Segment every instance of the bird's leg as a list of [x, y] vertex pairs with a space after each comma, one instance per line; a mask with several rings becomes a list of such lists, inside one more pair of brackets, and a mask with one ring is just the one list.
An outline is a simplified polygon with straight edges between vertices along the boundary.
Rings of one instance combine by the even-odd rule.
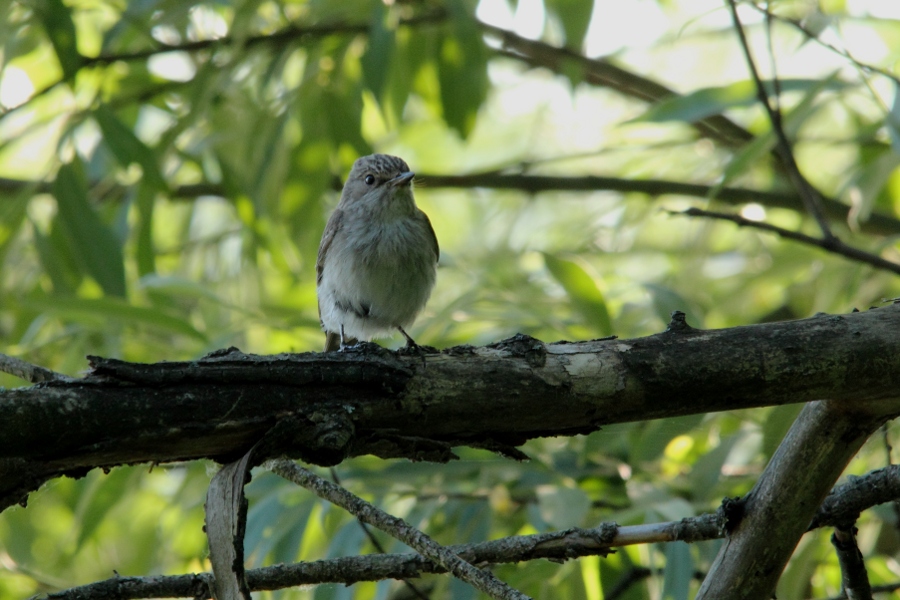
[[340, 327], [340, 351], [344, 351], [347, 346], [346, 347], [345, 340], [345, 335], [343, 322]]
[[420, 347], [402, 327], [398, 325], [397, 328], [406, 339], [407, 342], [406, 347], [408, 349], [420, 349]]
[[407, 342], [405, 349], [408, 352], [414, 352], [420, 355], [423, 364], [423, 368], [427, 368], [427, 365], [425, 356], [425, 352], [411, 337], [402, 327], [398, 325], [397, 328], [402, 334], [406, 338]]

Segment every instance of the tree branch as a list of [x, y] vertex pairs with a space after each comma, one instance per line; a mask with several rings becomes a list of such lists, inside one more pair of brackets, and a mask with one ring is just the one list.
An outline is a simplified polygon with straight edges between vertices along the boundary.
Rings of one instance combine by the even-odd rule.
[[[592, 85], [609, 88], [625, 95], [651, 104], [680, 94], [668, 87], [622, 68], [605, 59], [592, 59], [572, 50], [551, 45], [541, 41], [524, 38], [511, 31], [481, 23], [482, 30], [492, 36], [499, 38], [503, 49], [497, 51], [498, 55], [509, 57], [534, 67], [546, 68], [558, 74], [564, 74], [570, 66], [578, 66], [585, 80]], [[742, 127], [723, 115], [713, 115], [691, 124], [703, 135], [731, 147], [739, 146], [752, 140], [754, 136]]]
[[490, 572], [473, 566], [458, 555], [438, 544], [428, 536], [401, 519], [388, 514], [349, 492], [343, 488], [324, 479], [288, 460], [274, 460], [265, 465], [276, 474], [313, 492], [321, 498], [345, 509], [363, 522], [371, 525], [398, 539], [417, 551], [424, 557], [439, 565], [459, 579], [471, 585], [491, 597], [501, 600], [529, 600], [529, 597], [512, 588], [497, 578]]
[[39, 366], [28, 363], [20, 359], [10, 356], [4, 354], [0, 354], [0, 371], [14, 376], [32, 383], [38, 383], [50, 381], [72, 381], [70, 377]]
[[702, 217], [730, 221], [741, 227], [747, 227], [774, 233], [783, 238], [814, 246], [824, 250], [876, 268], [900, 274], [900, 264], [885, 259], [879, 256], [848, 245], [833, 237], [829, 239], [823, 239], [810, 236], [763, 222], [747, 219], [739, 215], [704, 210], [697, 208], [691, 208], [683, 211], [667, 211], [673, 215], [680, 215]]
[[808, 403], [796, 420], [755, 486], [739, 506], [742, 515], [719, 552], [697, 596], [697, 600], [754, 600], [770, 597], [787, 562], [829, 490], [848, 462], [870, 435], [888, 419], [889, 404], [843, 404], [831, 401]]
[[[428, 189], [449, 188], [473, 189], [480, 188], [517, 190], [529, 193], [561, 191], [615, 191], [628, 193], [635, 192], [653, 196], [666, 195], [692, 196], [709, 200], [716, 186], [655, 179], [633, 179], [593, 176], [553, 176], [510, 173], [485, 172], [461, 175], [419, 173], [416, 180], [419, 185]], [[755, 202], [771, 208], [803, 210], [803, 202], [795, 191], [765, 191], [733, 187], [725, 187], [716, 191], [715, 200], [734, 205]], [[860, 223], [860, 231], [875, 235], [900, 235], [900, 220], [883, 213], [873, 212], [865, 222]], [[229, 193], [222, 185], [207, 183], [174, 186], [170, 196], [175, 199], [192, 199], [202, 196], [228, 197]], [[32, 187], [36, 193], [50, 193], [51, 183], [0, 178], [0, 192], [18, 193], [27, 187]], [[846, 222], [849, 207], [835, 199], [824, 198], [823, 208], [828, 218], [840, 222]], [[336, 176], [334, 189], [339, 191], [343, 185]]]
[[[457, 347], [426, 355], [427, 369], [418, 357], [402, 356], [369, 343], [356, 352], [250, 356], [229, 348], [194, 362], [168, 362], [144, 365], [91, 357], [92, 372], [82, 379], [0, 391], [0, 421], [5, 424], [0, 450], [0, 507], [20, 503], [35, 483], [64, 474], [81, 474], [93, 468], [140, 462], [159, 462], [209, 458], [230, 463], [263, 438], [260, 460], [283, 455], [329, 466], [349, 457], [363, 454], [440, 461], [453, 459], [452, 446], [513, 447], [535, 437], [588, 433], [605, 424], [825, 399], [855, 404], [895, 397], [900, 381], [900, 303], [864, 312], [709, 331], [683, 326], [646, 338], [549, 344], [521, 335], [483, 348]], [[471, 419], [471, 406], [480, 406], [479, 419]]]
[[[725, 511], [721, 508], [716, 512], [670, 522], [631, 526], [603, 523], [591, 529], [578, 529], [504, 538], [487, 542], [447, 546], [446, 549], [474, 564], [499, 564], [541, 559], [563, 560], [592, 555], [606, 556], [611, 549], [628, 545], [677, 541], [695, 542], [725, 537]], [[445, 572], [441, 568], [417, 554], [407, 553], [348, 557], [254, 569], [246, 572], [247, 582], [253, 592], [324, 583], [352, 584], [357, 582], [420, 577], [425, 574]], [[122, 600], [168, 597], [202, 597], [209, 592], [210, 573], [159, 577], [117, 577], [49, 594], [46, 598], [56, 600], [84, 600], [113, 597]], [[900, 467], [872, 472], [833, 489], [825, 501], [826, 510], [820, 509], [813, 521], [816, 528], [836, 526], [851, 515], [891, 500], [900, 488]]]
[[844, 528], [839, 526], [835, 528], [831, 541], [835, 549], [839, 562], [841, 573], [842, 589], [848, 600], [872, 600], [872, 592], [863, 558], [856, 541], [855, 532], [855, 527]]
[[[379, 554], [386, 554], [386, 550], [367, 524], [361, 520], [357, 518], [357, 522], [369, 541]], [[413, 597], [423, 600], [429, 600], [428, 596], [423, 592], [407, 578], [403, 578], [401, 581]], [[340, 479], [335, 468], [331, 466], [330, 473], [333, 481], [336, 485], [341, 486]]]

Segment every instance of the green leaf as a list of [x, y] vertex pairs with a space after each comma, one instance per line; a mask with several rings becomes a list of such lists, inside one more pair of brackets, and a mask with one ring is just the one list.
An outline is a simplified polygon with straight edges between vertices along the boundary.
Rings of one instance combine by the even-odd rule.
[[900, 164], [900, 155], [891, 149], [887, 149], [876, 157], [864, 163], [854, 176], [852, 184], [859, 193], [858, 202], [854, 202], [854, 209], [851, 215], [856, 222], [865, 222], [869, 218], [878, 199], [893, 174]]
[[131, 325], [138, 324], [190, 337], [203, 342], [207, 341], [206, 336], [193, 327], [188, 321], [179, 317], [167, 314], [158, 309], [135, 306], [122, 299], [116, 298], [95, 298], [55, 297], [29, 299], [29, 307], [57, 315], [62, 318], [78, 321], [106, 323], [111, 320]]
[[660, 456], [671, 441], [680, 435], [688, 433], [698, 426], [705, 418], [704, 413], [644, 422], [636, 425], [634, 430], [630, 432], [631, 441], [630, 445], [631, 450], [628, 462], [634, 464], [656, 460]]
[[143, 180], [159, 191], [167, 190], [167, 185], [160, 172], [155, 153], [139, 139], [130, 128], [126, 127], [106, 105], [101, 104], [94, 111], [93, 115], [103, 134], [104, 141], [109, 147], [115, 158], [123, 167], [127, 167], [135, 163], [141, 166], [143, 173]]
[[416, 76], [423, 65], [433, 53], [430, 49], [434, 46], [434, 33], [430, 31], [423, 32], [416, 28], [404, 28], [397, 31], [395, 37], [389, 78], [383, 95], [380, 99], [383, 111], [391, 118], [394, 124], [398, 124], [402, 121], [403, 110], [407, 103]]
[[[756, 85], [751, 79], [726, 86], [703, 88], [685, 95], [676, 95], [661, 101], [654, 105], [642, 115], [633, 120], [633, 122], [653, 122], [676, 121], [695, 122], [714, 115], [720, 114], [729, 109], [749, 106], [757, 102]], [[814, 91], [816, 95], [825, 88], [835, 90], [846, 88], [848, 84], [832, 77], [825, 80], [827, 85], [822, 86], [823, 81], [816, 79], [787, 79], [779, 81], [781, 92], [799, 91], [808, 93]], [[763, 82], [769, 96], [774, 95], [774, 87], [771, 80]]]
[[389, 7], [383, 2], [376, 0], [373, 4], [373, 11], [366, 50], [361, 59], [364, 81], [366, 85], [377, 99], [381, 99], [393, 60], [396, 32], [395, 28], [389, 23], [390, 11]]
[[[713, 198], [717, 195], [720, 189], [744, 173], [751, 167], [758, 162], [775, 147], [777, 140], [775, 133], [771, 130], [756, 137], [742, 148], [732, 159], [726, 167], [722, 178], [708, 195]], [[799, 103], [790, 112], [785, 114], [783, 118], [783, 127], [786, 135], [789, 139], [794, 138], [801, 125], [811, 116], [816, 108], [815, 101], [820, 93], [836, 80], [837, 72], [830, 77], [817, 81], [815, 85], [809, 88]]]
[[156, 268], [155, 261], [155, 251], [153, 243], [153, 216], [155, 204], [155, 194], [151, 186], [140, 184], [137, 190], [136, 204], [138, 215], [136, 226], [137, 242], [136, 253], [137, 257], [138, 273], [142, 276], [155, 272]]
[[75, 546], [76, 550], [81, 549], [83, 545], [93, 534], [119, 502], [135, 487], [137, 471], [124, 468], [118, 468], [107, 474], [98, 474], [97, 471], [91, 474], [83, 493], [79, 498], [74, 521], [78, 529], [78, 535]]
[[373, 149], [361, 134], [362, 112], [362, 104], [358, 93], [352, 94], [342, 93], [338, 90], [329, 88], [323, 91], [321, 96], [332, 140], [337, 145], [344, 143], [350, 144], [358, 155], [365, 155], [373, 153]]
[[71, 252], [76, 253], [87, 271], [97, 282], [107, 295], [124, 297], [126, 293], [124, 262], [121, 244], [88, 201], [87, 192], [79, 162], [72, 162], [62, 166], [52, 187], [53, 193], [57, 201], [58, 211], [55, 222], [65, 235]]
[[545, 0], [545, 6], [558, 17], [564, 28], [567, 47], [576, 51], [581, 49], [590, 21], [594, 5], [594, 0]]
[[803, 405], [799, 404], [789, 404], [775, 407], [769, 410], [762, 428], [763, 430], [762, 453], [768, 460], [772, 457], [801, 410]]
[[691, 488], [694, 492], [695, 500], [706, 500], [711, 499], [721, 475], [721, 469], [736, 443], [741, 439], [743, 435], [739, 433], [730, 436], [721, 441], [719, 445], [696, 460], [690, 474]]
[[687, 600], [689, 596], [690, 586], [694, 571], [694, 567], [689, 545], [684, 542], [677, 541], [666, 544], [665, 549], [666, 562], [665, 566], [662, 596], [663, 600]]
[[59, 227], [53, 227], [48, 235], [42, 234], [39, 228], [35, 225], [33, 229], [35, 244], [44, 271], [50, 278], [53, 289], [56, 293], [70, 294], [74, 293], [82, 278], [81, 270], [69, 251], [67, 243]]
[[589, 326], [597, 328], [601, 335], [611, 335], [612, 329], [610, 316], [603, 296], [592, 277], [576, 262], [556, 257], [548, 253], [544, 253], [545, 264], [553, 277], [561, 284], [568, 294], [573, 306]]
[[444, 120], [449, 126], [457, 131], [465, 139], [474, 127], [478, 111], [486, 96], [488, 87], [487, 72], [487, 54], [481, 32], [472, 16], [467, 12], [462, 0], [451, 0], [447, 6], [451, 19], [451, 31], [442, 37], [438, 51], [438, 75]]
[[70, 10], [61, 0], [37, 0], [33, 5], [36, 14], [40, 20], [54, 48], [66, 79], [73, 77], [82, 65], [83, 57], [78, 53], [76, 31]]
[[886, 117], [885, 123], [891, 142], [891, 147], [895, 153], [900, 154], [900, 83], [894, 82], [894, 92], [895, 96], [890, 111]]
[[537, 496], [540, 513], [542, 519], [556, 529], [567, 529], [581, 525], [591, 505], [590, 500], [585, 492], [579, 488], [575, 488], [551, 486], [543, 486], [537, 489]]

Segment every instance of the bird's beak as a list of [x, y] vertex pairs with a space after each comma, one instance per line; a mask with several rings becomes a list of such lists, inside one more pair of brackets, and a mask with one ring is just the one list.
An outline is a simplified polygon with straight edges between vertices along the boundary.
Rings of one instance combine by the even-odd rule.
[[392, 186], [397, 187], [408, 185], [410, 181], [414, 178], [415, 174], [416, 173], [409, 171], [402, 173], [394, 178], [389, 182]]

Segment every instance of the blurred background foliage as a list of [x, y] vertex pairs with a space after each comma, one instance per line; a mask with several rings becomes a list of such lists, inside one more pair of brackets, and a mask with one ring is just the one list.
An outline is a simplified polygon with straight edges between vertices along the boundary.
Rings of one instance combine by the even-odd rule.
[[[253, 353], [320, 350], [324, 339], [317, 322], [314, 265], [320, 234], [354, 158], [375, 151], [399, 154], [418, 172], [417, 199], [434, 224], [442, 249], [437, 288], [411, 334], [425, 345], [484, 344], [521, 332], [546, 340], [644, 336], [663, 330], [672, 310], [683, 310], [694, 327], [716, 328], [865, 308], [900, 294], [897, 276], [757, 231], [667, 213], [695, 206], [726, 210], [816, 235], [815, 226], [795, 204], [715, 200], [717, 185], [781, 192], [792, 189], [769, 152], [773, 141], [721, 0], [518, 0], [176, 1], [34, 0], [3, 3], [0, 75], [0, 330], [3, 352], [73, 375], [84, 369], [86, 353], [143, 361], [192, 359], [231, 344]], [[530, 442], [525, 465], [462, 448], [460, 461], [445, 466], [360, 458], [341, 464], [336, 472], [347, 487], [449, 544], [616, 520], [622, 525], [676, 519], [713, 510], [723, 497], [747, 492], [799, 409], [785, 407], [613, 426], [588, 436]], [[779, 0], [770, 22], [750, 3], [740, 7], [763, 76], [782, 78], [780, 101], [801, 169], [817, 187], [846, 208], [832, 224], [843, 240], [900, 261], [900, 106], [894, 69], [900, 56], [900, 10], [884, 0]], [[125, 467], [52, 482], [0, 518], [0, 598], [17, 598], [120, 575], [176, 574], [207, 569], [201, 511], [212, 464]], [[688, 598], [719, 547], [711, 543], [628, 547], [605, 559], [499, 566], [497, 575], [535, 598]], [[248, 567], [372, 552], [374, 548], [351, 517], [268, 473], [249, 484]], [[836, 560], [825, 530], [804, 537], [777, 591], [781, 600], [828, 597], [841, 589]], [[602, 176], [633, 182], [633, 190], [529, 191], [430, 185], [428, 176], [486, 173], [517, 175]], [[899, 581], [897, 512], [885, 505], [863, 515], [859, 537], [873, 584]], [[398, 581], [264, 592], [259, 596], [313, 600], [409, 598]], [[854, 460], [848, 472], [860, 474], [887, 464], [895, 431], [887, 429]], [[472, 589], [442, 576], [416, 582], [434, 598], [475, 599]], [[629, 89], [596, 79], [580, 57], [597, 58], [634, 78]], [[711, 186], [710, 195], [638, 191], [646, 179]], [[712, 135], [695, 121], [723, 113], [750, 135]], [[495, 27], [514, 32], [528, 45], [503, 46]], [[658, 102], [651, 91], [661, 83], [680, 94]], [[388, 552], [404, 548], [382, 537]], [[22, 385], [0, 374], [0, 385]]]

